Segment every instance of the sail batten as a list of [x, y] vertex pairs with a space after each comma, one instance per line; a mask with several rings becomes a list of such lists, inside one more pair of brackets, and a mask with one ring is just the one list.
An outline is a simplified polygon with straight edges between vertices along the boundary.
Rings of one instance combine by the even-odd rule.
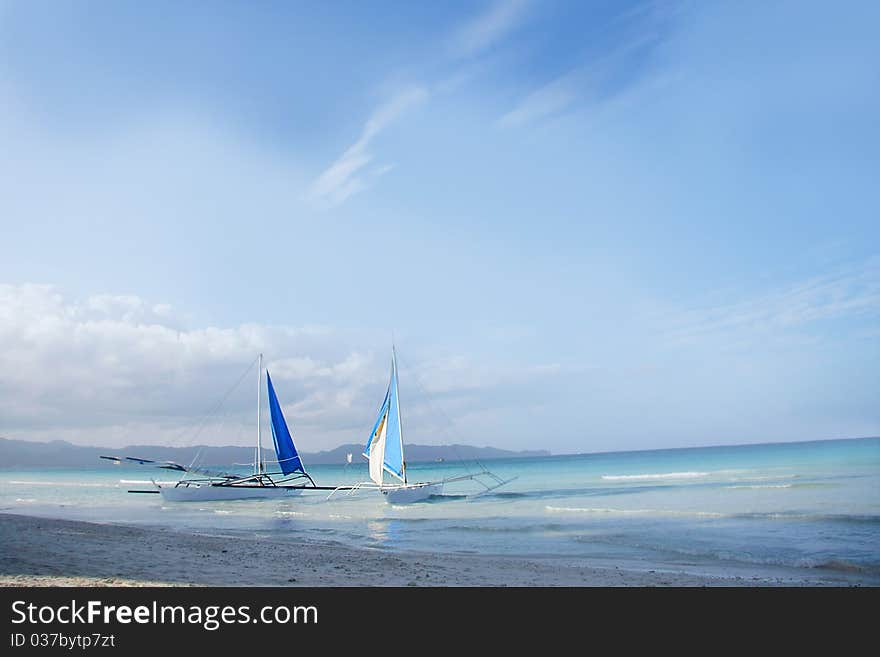
[[295, 446], [279, 403], [270, 377], [267, 370], [266, 374], [268, 393], [268, 398], [271, 421], [272, 434], [279, 466], [284, 474], [288, 475], [298, 471], [305, 473], [304, 467]]

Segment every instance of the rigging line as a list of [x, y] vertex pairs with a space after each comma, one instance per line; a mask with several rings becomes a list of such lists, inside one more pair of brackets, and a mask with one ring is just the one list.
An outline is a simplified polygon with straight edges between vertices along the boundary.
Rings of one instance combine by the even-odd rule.
[[[224, 396], [201, 417], [195, 434], [190, 440], [180, 445], [182, 436], [192, 429], [185, 427], [176, 433], [174, 438], [170, 441], [172, 446], [187, 447], [192, 445], [200, 433], [204, 430], [204, 426], [198, 426], [204, 424], [225, 402], [231, 393], [240, 385], [241, 381], [253, 367], [258, 357], [252, 361], [236, 383], [228, 390]], [[120, 436], [120, 442], [124, 442], [135, 430], [134, 426], [129, 425]]]
[[[232, 412], [228, 409], [218, 416], [218, 422], [215, 426], [215, 428], [218, 432], [226, 426]], [[201, 445], [198, 449], [189, 466], [190, 469], [197, 467], [201, 455], [205, 446]], [[185, 479], [187, 473], [181, 478]]]
[[[445, 411], [440, 408], [434, 406], [428, 393], [421, 384], [416, 374], [412, 379], [416, 386], [422, 394], [427, 404], [433, 412], [441, 414], [449, 427], [455, 427], [455, 424]], [[449, 445], [456, 457], [468, 473], [472, 474], [467, 462], [461, 455], [455, 444], [455, 438], [446, 426], [439, 429], [444, 432], [451, 441]], [[486, 469], [475, 457], [473, 461], [477, 463], [481, 469]], [[411, 373], [415, 371], [411, 368], [409, 368]], [[396, 359], [400, 361], [399, 354]]]
[[[259, 360], [259, 356], [249, 363], [238, 379], [225, 393], [218, 402], [211, 407], [202, 417], [196, 431], [188, 442], [192, 444], [205, 428], [209, 419], [215, 415], [250, 372], [254, 365]], [[192, 468], [202, 451], [203, 447], [200, 447], [190, 465]], [[180, 432], [179, 436], [185, 433], [186, 429]]]
[[[222, 396], [212, 407], [200, 417], [199, 424], [203, 424], [215, 414], [223, 405], [248, 374], [259, 358], [255, 358], [242, 373], [239, 378]], [[183, 429], [178, 435], [186, 433], [189, 429]], [[197, 431], [197, 433], [203, 430], [204, 427], [200, 427]]]
[[[238, 379], [225, 393], [221, 398], [203, 417], [195, 432], [187, 442], [188, 444], [192, 445], [207, 426], [207, 423], [210, 418], [215, 417], [231, 395], [240, 385], [253, 368], [259, 357], [256, 357], [247, 367], [242, 373]], [[193, 468], [200, 458], [205, 446], [201, 445], [198, 449], [189, 466]], [[229, 414], [228, 409], [221, 417], [220, 427], [224, 426]]]

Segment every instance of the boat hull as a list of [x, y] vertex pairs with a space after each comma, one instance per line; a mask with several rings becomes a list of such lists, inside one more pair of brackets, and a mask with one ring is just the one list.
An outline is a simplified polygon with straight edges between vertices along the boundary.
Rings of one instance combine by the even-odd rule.
[[225, 486], [203, 485], [191, 485], [187, 486], [158, 486], [160, 492], [164, 501], [173, 502], [196, 502], [253, 499], [281, 499], [297, 495], [302, 492], [302, 488], [266, 486]]
[[435, 483], [417, 484], [384, 488], [380, 489], [386, 502], [390, 504], [409, 504], [424, 501], [434, 495], [441, 495], [443, 488], [443, 482]]

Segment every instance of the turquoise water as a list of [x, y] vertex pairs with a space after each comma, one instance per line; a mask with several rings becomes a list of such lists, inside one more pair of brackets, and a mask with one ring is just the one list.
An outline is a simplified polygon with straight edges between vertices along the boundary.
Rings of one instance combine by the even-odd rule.
[[[518, 478], [500, 490], [472, 500], [465, 496], [480, 489], [470, 481], [447, 485], [444, 495], [425, 503], [398, 507], [387, 505], [376, 491], [363, 490], [353, 495], [314, 492], [286, 500], [163, 504], [158, 495], [128, 495], [128, 488], [147, 488], [150, 477], [171, 482], [173, 473], [144, 467], [97, 463], [93, 469], [0, 469], [0, 511], [95, 521], [128, 523], [235, 535], [328, 539], [369, 548], [551, 557], [589, 564], [749, 577], [776, 576], [880, 584], [880, 438], [865, 439], [576, 455], [485, 461], [485, 465], [500, 476]], [[321, 486], [367, 480], [365, 462], [347, 466], [311, 466], [308, 470]], [[434, 480], [478, 469], [474, 463], [412, 464], [408, 469], [412, 481]]]

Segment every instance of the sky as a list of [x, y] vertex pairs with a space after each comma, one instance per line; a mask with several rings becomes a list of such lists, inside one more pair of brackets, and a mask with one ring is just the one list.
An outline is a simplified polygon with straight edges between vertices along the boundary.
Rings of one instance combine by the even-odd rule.
[[880, 43], [876, 38], [878, 3], [496, 0], [461, 2], [132, 2], [0, 0], [0, 437], [119, 447], [131, 444], [253, 444], [256, 423], [257, 355], [262, 352], [299, 449], [312, 452], [366, 439], [387, 386], [392, 340], [398, 351], [404, 441], [422, 444], [459, 443], [569, 453], [880, 435]]

